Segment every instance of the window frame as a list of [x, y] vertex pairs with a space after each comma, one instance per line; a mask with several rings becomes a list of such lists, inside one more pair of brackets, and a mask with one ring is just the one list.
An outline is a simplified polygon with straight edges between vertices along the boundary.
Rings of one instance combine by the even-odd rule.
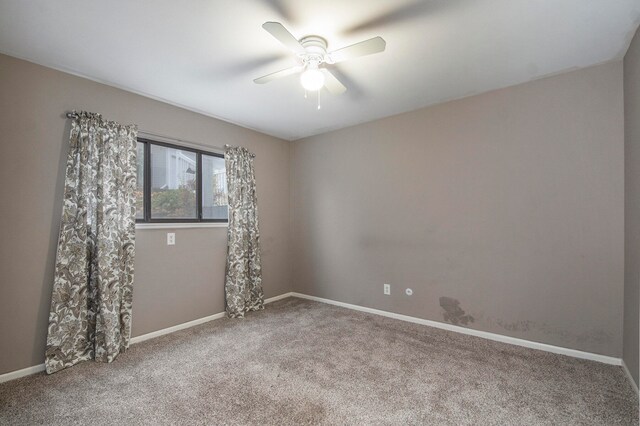
[[[178, 224], [191, 223], [228, 223], [228, 217], [225, 219], [207, 219], [202, 217], [202, 195], [203, 191], [202, 184], [202, 155], [212, 156], [224, 159], [224, 154], [174, 144], [155, 140], [144, 137], [138, 137], [137, 142], [144, 144], [143, 174], [144, 178], [143, 187], [143, 218], [136, 218], [136, 224], [169, 224], [174, 223]], [[158, 146], [196, 153], [196, 218], [151, 218], [151, 144]]]

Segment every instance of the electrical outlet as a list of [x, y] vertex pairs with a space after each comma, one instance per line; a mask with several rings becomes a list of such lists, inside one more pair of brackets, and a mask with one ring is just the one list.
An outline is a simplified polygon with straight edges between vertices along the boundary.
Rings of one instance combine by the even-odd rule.
[[384, 283], [383, 288], [384, 295], [390, 295], [390, 284], [385, 284]]
[[175, 233], [167, 233], [167, 245], [175, 245]]

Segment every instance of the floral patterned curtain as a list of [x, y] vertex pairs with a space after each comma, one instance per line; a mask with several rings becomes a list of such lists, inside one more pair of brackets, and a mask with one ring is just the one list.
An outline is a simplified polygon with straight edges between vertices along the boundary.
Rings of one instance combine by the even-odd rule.
[[73, 119], [70, 135], [70, 150], [67, 158], [63, 211], [58, 244], [45, 359], [46, 371], [50, 374], [85, 360], [94, 359], [101, 362], [110, 362], [129, 345], [131, 326], [132, 289], [134, 272], [135, 204], [136, 172], [136, 142], [137, 130], [135, 126], [125, 126], [105, 120], [98, 114], [81, 112]]
[[226, 310], [229, 317], [243, 318], [245, 312], [259, 310], [264, 308], [264, 296], [262, 286], [262, 275], [260, 255], [259, 232], [258, 216], [255, 179], [253, 161], [253, 155], [243, 147], [227, 147], [225, 151], [225, 159], [227, 180], [229, 213], [228, 234], [228, 248], [225, 284]]

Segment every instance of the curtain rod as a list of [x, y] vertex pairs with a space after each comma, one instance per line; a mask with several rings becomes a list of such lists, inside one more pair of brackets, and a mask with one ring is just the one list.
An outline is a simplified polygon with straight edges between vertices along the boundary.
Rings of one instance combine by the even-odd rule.
[[[157, 137], [171, 141], [184, 143], [198, 147], [208, 149], [215, 149], [219, 150], [224, 151], [224, 148], [231, 147], [229, 144], [225, 144], [223, 148], [213, 146], [210, 146], [194, 142], [188, 141], [154, 133], [141, 130], [140, 129], [138, 133], [154, 137]], [[69, 119], [76, 119], [80, 116], [74, 111], [70, 112], [66, 112], [66, 117]], [[252, 158], [256, 158], [256, 154], [251, 153]]]

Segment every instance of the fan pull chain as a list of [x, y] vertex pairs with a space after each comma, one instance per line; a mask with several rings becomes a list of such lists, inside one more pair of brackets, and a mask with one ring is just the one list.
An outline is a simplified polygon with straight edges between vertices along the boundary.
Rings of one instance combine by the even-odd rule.
[[308, 96], [307, 95], [307, 91], [308, 90], [304, 89], [304, 97], [306, 100]]
[[321, 90], [320, 88], [317, 92], [317, 110], [320, 110], [321, 109], [320, 98], [320, 94]]

